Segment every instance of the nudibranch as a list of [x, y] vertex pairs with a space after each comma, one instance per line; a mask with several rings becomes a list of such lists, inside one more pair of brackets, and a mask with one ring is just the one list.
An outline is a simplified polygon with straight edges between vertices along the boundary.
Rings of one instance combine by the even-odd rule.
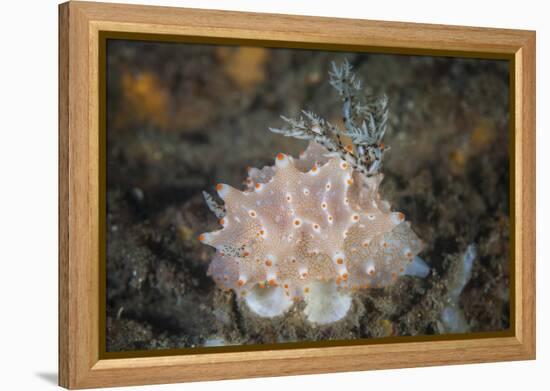
[[[347, 127], [347, 131], [339, 131], [333, 126], [310, 113], [304, 113], [307, 119], [289, 120], [290, 128], [270, 130], [286, 135], [311, 140], [307, 148], [298, 158], [282, 153], [277, 154], [274, 165], [260, 169], [250, 168], [243, 192], [226, 184], [218, 184], [215, 189], [225, 205], [219, 205], [205, 192], [207, 204], [220, 219], [221, 230], [200, 234], [199, 240], [217, 250], [208, 271], [219, 287], [236, 292], [253, 312], [262, 317], [281, 316], [297, 302], [305, 300], [304, 314], [311, 323], [326, 324], [343, 318], [351, 306], [353, 292], [360, 289], [378, 288], [390, 285], [403, 275], [425, 276], [429, 269], [417, 255], [422, 249], [422, 242], [411, 228], [403, 213], [391, 210], [389, 203], [381, 198], [379, 188], [383, 175], [379, 170], [384, 147], [380, 142], [382, 129], [371, 124], [364, 127], [365, 137], [361, 138], [357, 130]], [[335, 75], [342, 79], [350, 76], [351, 66], [346, 62], [341, 70], [334, 68]], [[356, 121], [344, 98], [344, 119], [350, 123]], [[351, 137], [353, 145], [342, 147], [340, 135]], [[342, 91], [349, 101], [355, 96], [348, 91]], [[367, 136], [372, 138], [361, 143]]]

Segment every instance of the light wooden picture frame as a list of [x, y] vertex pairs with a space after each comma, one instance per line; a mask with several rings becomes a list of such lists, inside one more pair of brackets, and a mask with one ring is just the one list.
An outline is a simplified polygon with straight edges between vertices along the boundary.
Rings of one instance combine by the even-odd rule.
[[[535, 359], [535, 33], [531, 31], [266, 14], [70, 1], [59, 6], [59, 385], [70, 389], [304, 374], [516, 360]], [[268, 44], [275, 47], [344, 49], [382, 53], [505, 59], [510, 62], [510, 193], [511, 204], [510, 253], [512, 268], [510, 272], [510, 329], [499, 334], [466, 337], [398, 339], [369, 343], [310, 345], [281, 347], [226, 349], [180, 353], [159, 351], [152, 354], [106, 354], [105, 345], [105, 192], [106, 165], [104, 128], [106, 121], [106, 95], [105, 70], [100, 64], [106, 60], [105, 40], [114, 36], [133, 36], [180, 42], [249, 42], [257, 45]]]

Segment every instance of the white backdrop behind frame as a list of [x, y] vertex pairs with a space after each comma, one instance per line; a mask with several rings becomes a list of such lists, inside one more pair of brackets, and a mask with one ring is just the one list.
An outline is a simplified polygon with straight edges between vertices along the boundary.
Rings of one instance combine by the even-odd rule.
[[[56, 389], [57, 353], [57, 52], [57, 0], [30, 0], [25, 2], [7, 2], [2, 4], [2, 13], [9, 16], [0, 27], [4, 40], [4, 61], [0, 63], [1, 103], [7, 109], [2, 111], [3, 147], [0, 157], [4, 191], [0, 193], [3, 273], [5, 277], [0, 285], [4, 319], [0, 326], [4, 341], [3, 361], [8, 368], [0, 380], [4, 389]], [[277, 389], [328, 389], [354, 387], [361, 385], [374, 389], [391, 387], [412, 390], [465, 390], [471, 387], [505, 390], [523, 389], [547, 381], [549, 377], [545, 369], [550, 367], [550, 345], [547, 332], [542, 325], [550, 322], [550, 308], [542, 306], [540, 298], [537, 304], [537, 361], [530, 361], [300, 376], [124, 388], [128, 390], [174, 390], [184, 388], [193, 391]], [[537, 30], [537, 70], [550, 69], [549, 53], [541, 49], [550, 42], [550, 29], [546, 24], [544, 2], [529, 0], [521, 2], [486, 1], [482, 2], [467, 0], [455, 4], [432, 1], [392, 1], [363, 3], [351, 0], [319, 1], [266, 0], [261, 2], [231, 0], [143, 1], [105, 1], [110, 2], [309, 15], [524, 29]], [[550, 168], [550, 155], [542, 153], [550, 147], [550, 135], [539, 130], [548, 128], [550, 115], [542, 109], [550, 104], [550, 78], [543, 72], [537, 72], [537, 130], [537, 200], [537, 257], [540, 261], [537, 266], [537, 296], [541, 298], [550, 296], [550, 285], [540, 283], [550, 273], [542, 255], [550, 253], [550, 242], [542, 240], [550, 235], [550, 207], [541, 201], [550, 198], [550, 184], [542, 177]]]

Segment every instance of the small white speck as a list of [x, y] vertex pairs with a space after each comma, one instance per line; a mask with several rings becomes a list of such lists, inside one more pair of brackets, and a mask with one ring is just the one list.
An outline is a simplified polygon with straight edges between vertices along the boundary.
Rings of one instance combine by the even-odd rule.
[[375, 269], [373, 261], [368, 261], [366, 264], [366, 273], [370, 275], [374, 275], [375, 271]]

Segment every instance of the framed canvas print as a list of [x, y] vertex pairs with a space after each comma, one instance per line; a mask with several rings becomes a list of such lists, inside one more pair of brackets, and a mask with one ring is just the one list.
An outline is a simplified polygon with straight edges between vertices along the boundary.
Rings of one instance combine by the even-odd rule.
[[84, 388], [527, 359], [535, 358], [535, 32], [527, 31], [80, 2], [60, 4], [60, 264], [60, 319], [59, 380], [65, 388]]

